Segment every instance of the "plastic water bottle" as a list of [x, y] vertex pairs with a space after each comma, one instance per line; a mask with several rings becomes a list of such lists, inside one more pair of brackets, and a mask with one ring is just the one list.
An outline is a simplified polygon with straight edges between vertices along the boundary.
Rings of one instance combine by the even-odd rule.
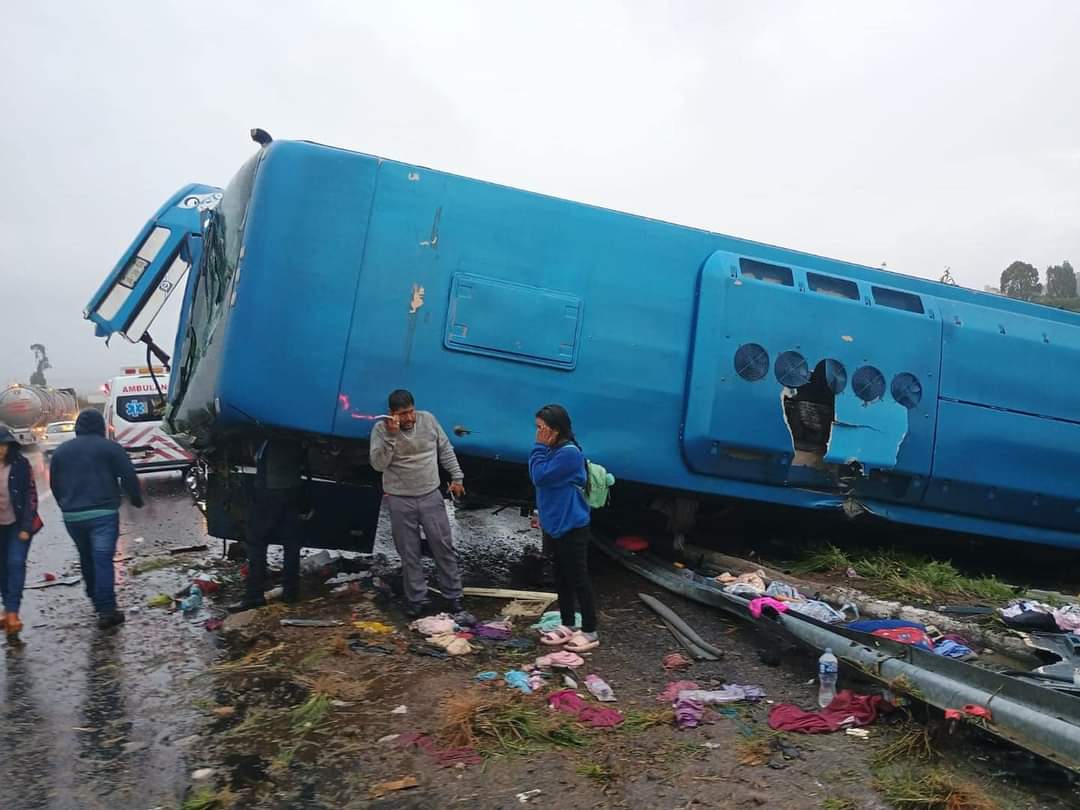
[[585, 678], [586, 687], [599, 701], [606, 702], [615, 701], [616, 699], [612, 689], [602, 678], [595, 674], [590, 674]]
[[196, 610], [202, 605], [202, 590], [197, 584], [192, 584], [189, 590], [189, 595], [181, 601], [181, 610], [185, 613]]
[[821, 708], [826, 708], [832, 701], [836, 695], [836, 691], [838, 676], [838, 660], [830, 648], [826, 648], [824, 653], [819, 659], [819, 688], [818, 703]]

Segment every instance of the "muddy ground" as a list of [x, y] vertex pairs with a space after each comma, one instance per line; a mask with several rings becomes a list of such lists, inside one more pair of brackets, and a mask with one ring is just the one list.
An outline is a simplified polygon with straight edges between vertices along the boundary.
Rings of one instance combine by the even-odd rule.
[[[217, 540], [204, 552], [168, 558], [167, 547], [205, 541], [202, 518], [177, 476], [151, 481], [149, 509], [124, 513], [122, 546], [121, 601], [129, 607], [129, 623], [114, 633], [98, 632], [79, 586], [29, 591], [23, 647], [7, 647], [0, 677], [1, 713], [10, 751], [0, 762], [4, 808], [127, 808], [518, 807], [520, 793], [540, 790], [526, 802], [536, 807], [725, 807], [872, 808], [920, 806], [885, 799], [890, 776], [911, 771], [917, 780], [900, 785], [910, 792], [937, 769], [971, 786], [972, 799], [956, 807], [1059, 808], [1080, 806], [1064, 776], [974, 731], [949, 731], [917, 711], [913, 727], [901, 711], [872, 725], [868, 739], [837, 735], [771, 735], [765, 722], [770, 703], [726, 708], [701, 728], [679, 731], [656, 695], [671, 678], [693, 679], [704, 687], [730, 682], [763, 686], [770, 700], [814, 708], [814, 658], [710, 610], [670, 595], [597, 555], [593, 558], [603, 641], [576, 676], [597, 672], [612, 685], [627, 723], [613, 731], [553, 722], [542, 695], [514, 696], [502, 684], [480, 685], [473, 678], [481, 670], [509, 671], [540, 652], [486, 646], [474, 655], [442, 660], [424, 656], [395, 603], [379, 603], [369, 588], [333, 595], [318, 577], [305, 580], [305, 601], [258, 611], [235, 633], [207, 632], [204, 622], [220, 615], [216, 608], [239, 593], [238, 567], [221, 559]], [[520, 559], [540, 539], [515, 512], [459, 512], [454, 529], [470, 584], [523, 586]], [[447, 708], [471, 703], [487, 704], [488, 717], [513, 715], [533, 731], [525, 740], [476, 735], [477, 764], [445, 767], [418, 747], [401, 744], [412, 734], [430, 735], [435, 746], [451, 744]], [[718, 663], [697, 663], [677, 676], [663, 671], [661, 660], [678, 645], [636, 596], [651, 592], [677, 611], [726, 656]], [[193, 616], [146, 607], [149, 597], [181, 588], [206, 563], [227, 585]], [[46, 496], [46, 532], [37, 538], [31, 556], [31, 582], [48, 570], [72, 570], [75, 555]], [[882, 765], [881, 756], [911, 729], [929, 728], [938, 757], [930, 764], [905, 755]], [[481, 619], [496, 618], [505, 601], [471, 598], [465, 606]], [[289, 628], [278, 623], [284, 618], [338, 618], [340, 628]], [[383, 621], [395, 631], [384, 635], [355, 629], [353, 620]], [[841, 686], [872, 690], [845, 671]], [[385, 783], [403, 779], [417, 785], [393, 791]], [[149, 561], [161, 561], [159, 570], [132, 574]], [[523, 621], [514, 636], [534, 639]], [[390, 550], [383, 530], [378, 550]]]

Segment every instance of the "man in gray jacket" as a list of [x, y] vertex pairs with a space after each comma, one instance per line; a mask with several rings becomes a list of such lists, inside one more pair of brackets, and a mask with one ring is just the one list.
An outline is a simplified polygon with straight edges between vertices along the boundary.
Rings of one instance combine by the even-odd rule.
[[382, 473], [384, 490], [388, 497], [392, 534], [402, 565], [407, 614], [414, 618], [422, 614], [427, 603], [427, 585], [421, 559], [420, 530], [422, 526], [436, 565], [440, 587], [452, 612], [459, 612], [462, 586], [458, 559], [440, 486], [439, 467], [444, 468], [451, 477], [450, 492], [456, 497], [464, 496], [463, 475], [453, 448], [441, 426], [430, 412], [416, 410], [413, 395], [408, 391], [398, 389], [389, 395], [389, 418], [376, 424], [370, 437], [370, 459], [373, 468]]

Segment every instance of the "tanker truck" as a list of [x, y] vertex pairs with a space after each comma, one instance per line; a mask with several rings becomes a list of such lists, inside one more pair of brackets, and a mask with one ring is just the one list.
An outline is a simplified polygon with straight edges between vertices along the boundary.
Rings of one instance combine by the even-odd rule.
[[0, 424], [9, 428], [22, 445], [32, 445], [42, 440], [47, 424], [74, 419], [78, 408], [75, 390], [69, 388], [57, 389], [33, 385], [13, 384], [0, 391]]

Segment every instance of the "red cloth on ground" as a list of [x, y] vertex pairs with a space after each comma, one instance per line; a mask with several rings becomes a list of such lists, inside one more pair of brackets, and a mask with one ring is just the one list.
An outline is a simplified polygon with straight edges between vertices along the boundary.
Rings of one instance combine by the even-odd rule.
[[433, 738], [428, 735], [417, 733], [403, 735], [399, 740], [399, 744], [403, 747], [415, 746], [431, 757], [442, 767], [451, 767], [460, 764], [470, 765], [481, 764], [484, 759], [473, 749], [468, 747], [441, 749]]
[[880, 710], [887, 710], [887, 703], [878, 695], [860, 695], [848, 690], [840, 690], [829, 706], [816, 712], [807, 712], [792, 704], [777, 704], [769, 710], [768, 723], [771, 729], [807, 733], [829, 733], [848, 727], [869, 725], [875, 720]]
[[658, 695], [656, 699], [658, 702], [673, 703], [678, 699], [679, 692], [683, 691], [699, 689], [698, 683], [690, 681], [676, 681], [668, 683], [663, 692]]
[[596, 728], [608, 728], [616, 726], [623, 722], [623, 716], [615, 709], [596, 707], [590, 705], [572, 690], [567, 689], [556, 692], [549, 696], [548, 701], [549, 705], [557, 711], [572, 715], [580, 722], [584, 723]]
[[921, 647], [925, 649], [934, 650], [934, 645], [928, 634], [919, 628], [911, 627], [901, 627], [899, 628], [884, 628], [873, 631], [872, 635], [887, 638], [905, 644]]

